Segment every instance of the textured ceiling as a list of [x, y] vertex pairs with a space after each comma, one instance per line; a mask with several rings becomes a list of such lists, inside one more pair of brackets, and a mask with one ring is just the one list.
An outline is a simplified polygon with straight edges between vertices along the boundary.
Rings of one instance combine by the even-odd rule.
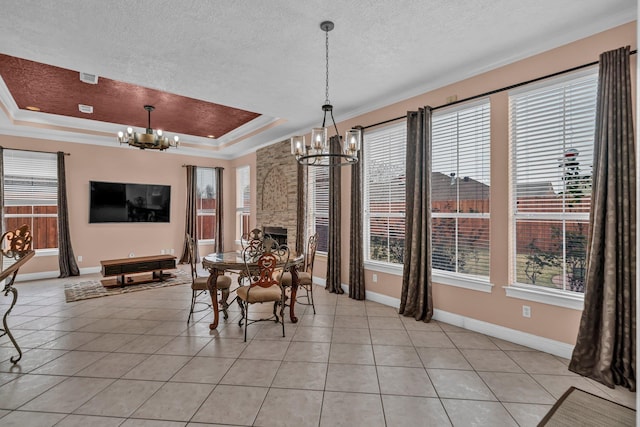
[[[324, 35], [318, 23], [329, 18], [337, 27], [330, 33], [330, 97], [339, 121], [430, 90], [636, 19], [636, 0], [494, 0], [490, 1], [444, 0], [379, 1], [361, 0], [290, 0], [214, 2], [207, 0], [176, 1], [160, 0], [58, 0], [52, 3], [33, 0], [2, 0], [0, 19], [0, 53], [66, 69], [97, 74], [102, 81], [139, 86], [261, 115], [217, 140], [181, 135], [182, 141], [193, 142], [198, 149], [216, 148], [207, 154], [229, 158], [308, 130], [320, 122], [324, 97]], [[92, 120], [74, 119], [60, 120], [58, 116], [20, 110], [18, 100], [7, 100], [0, 84], [0, 99], [11, 117], [3, 120], [0, 110], [0, 132], [19, 134], [25, 132], [24, 123], [35, 122], [110, 133], [131, 122], [143, 102], [131, 93], [117, 99], [129, 116], [109, 125]], [[183, 109], [170, 115], [179, 122], [196, 113]], [[93, 139], [94, 143], [114, 144], [107, 136]], [[200, 122], [214, 126], [212, 118], [205, 116]], [[157, 109], [158, 119], [165, 106]]]

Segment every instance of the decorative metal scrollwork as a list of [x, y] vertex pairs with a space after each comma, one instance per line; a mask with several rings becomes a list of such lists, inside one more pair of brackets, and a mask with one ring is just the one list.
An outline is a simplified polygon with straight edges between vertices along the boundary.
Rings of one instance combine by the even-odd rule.
[[2, 255], [9, 258], [19, 259], [27, 253], [32, 250], [32, 235], [29, 229], [28, 225], [24, 224], [15, 231], [8, 231], [4, 233], [0, 239], [2, 246]]

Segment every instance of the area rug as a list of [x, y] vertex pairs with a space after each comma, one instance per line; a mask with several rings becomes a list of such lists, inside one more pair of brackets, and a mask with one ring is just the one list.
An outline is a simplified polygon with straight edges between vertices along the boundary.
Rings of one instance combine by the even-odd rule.
[[181, 270], [171, 271], [176, 276], [173, 278], [168, 278], [161, 282], [153, 282], [122, 287], [112, 287], [104, 288], [99, 280], [90, 280], [74, 283], [65, 284], [64, 287], [66, 302], [72, 302], [86, 299], [103, 297], [165, 287], [191, 283], [191, 276], [188, 272]]
[[592, 426], [597, 427], [620, 426], [635, 426], [635, 410], [584, 391], [571, 386], [551, 409], [537, 426]]

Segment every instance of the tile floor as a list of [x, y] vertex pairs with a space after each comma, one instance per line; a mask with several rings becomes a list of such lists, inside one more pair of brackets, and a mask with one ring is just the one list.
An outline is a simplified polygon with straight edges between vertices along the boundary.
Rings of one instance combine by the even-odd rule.
[[568, 387], [572, 385], [635, 408], [635, 395], [623, 389], [613, 390], [570, 373], [564, 359], [435, 321], [428, 324], [399, 316], [393, 308], [370, 302], [360, 302], [316, 288], [316, 315], [307, 306], [297, 305], [298, 324], [286, 323], [286, 338], [282, 338], [280, 326], [270, 322], [250, 325], [248, 343], [244, 343], [237, 322], [239, 313], [234, 303], [229, 320], [210, 333], [211, 310], [195, 314], [197, 322], [186, 325], [190, 293], [186, 285], [69, 303], [64, 302], [63, 283], [98, 278], [98, 274], [81, 277], [18, 283], [20, 298], [9, 319], [10, 324], [25, 354], [15, 367], [8, 360], [15, 352], [6, 336], [0, 339], [0, 426], [145, 426], [154, 427], [219, 425], [264, 426], [534, 426]]

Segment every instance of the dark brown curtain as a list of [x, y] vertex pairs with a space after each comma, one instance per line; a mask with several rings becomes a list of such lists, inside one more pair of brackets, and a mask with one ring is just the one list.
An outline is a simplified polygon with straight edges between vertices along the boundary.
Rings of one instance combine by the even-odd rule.
[[72, 276], [78, 276], [80, 272], [75, 260], [75, 256], [73, 251], [70, 237], [68, 205], [66, 187], [65, 160], [65, 154], [62, 152], [57, 152], [58, 196], [57, 194], [58, 214], [58, 218], [57, 222], [58, 230], [58, 256], [59, 262], [60, 278]]
[[431, 145], [431, 122], [432, 112], [431, 107], [426, 107], [413, 112], [408, 112], [407, 117], [406, 183], [406, 210], [403, 281], [399, 313], [417, 320], [430, 321], [433, 313], [431, 266], [431, 213], [430, 209], [431, 187], [431, 163], [430, 159]]
[[[331, 158], [330, 163], [335, 164], [329, 168], [329, 206], [328, 247], [327, 264], [326, 289], [330, 292], [340, 294], [344, 293], [341, 284], [341, 171], [342, 167], [334, 165], [340, 160], [335, 158]], [[330, 138], [329, 142], [330, 146], [330, 152], [336, 154], [340, 152], [340, 139], [337, 135]]]
[[216, 196], [215, 237], [214, 235], [215, 243], [215, 252], [222, 253], [224, 250], [223, 216], [223, 168], [217, 166], [215, 169], [216, 192]]
[[0, 146], [0, 235], [6, 231], [6, 227], [4, 219], [4, 152], [4, 148]]
[[[191, 236], [194, 240], [194, 256], [196, 260], [199, 260], [197, 233], [197, 167], [192, 165], [186, 166], [187, 180], [187, 186], [186, 190], [187, 194], [185, 225], [185, 234]], [[182, 263], [190, 263], [189, 242], [185, 235], [185, 239], [181, 256], [179, 262]]]
[[306, 206], [307, 190], [306, 173], [309, 168], [299, 164], [297, 166], [297, 193], [296, 216], [296, 234], [295, 249], [298, 254], [305, 252], [306, 248], [305, 249], [306, 212], [305, 208]]
[[576, 343], [569, 366], [569, 370], [600, 382], [610, 387], [621, 385], [635, 392], [636, 288], [636, 186], [631, 79], [630, 74], [629, 47], [603, 53], [600, 58], [595, 144], [594, 149], [593, 183], [584, 306]]
[[[363, 243], [362, 230], [363, 232], [363, 218], [362, 199], [363, 195], [362, 180], [363, 167], [362, 162], [363, 155], [362, 150], [358, 153], [358, 162], [351, 166], [351, 204], [350, 233], [350, 254], [349, 277], [349, 297], [358, 300], [365, 300], [365, 295], [364, 266]], [[360, 131], [364, 133], [364, 129]]]

